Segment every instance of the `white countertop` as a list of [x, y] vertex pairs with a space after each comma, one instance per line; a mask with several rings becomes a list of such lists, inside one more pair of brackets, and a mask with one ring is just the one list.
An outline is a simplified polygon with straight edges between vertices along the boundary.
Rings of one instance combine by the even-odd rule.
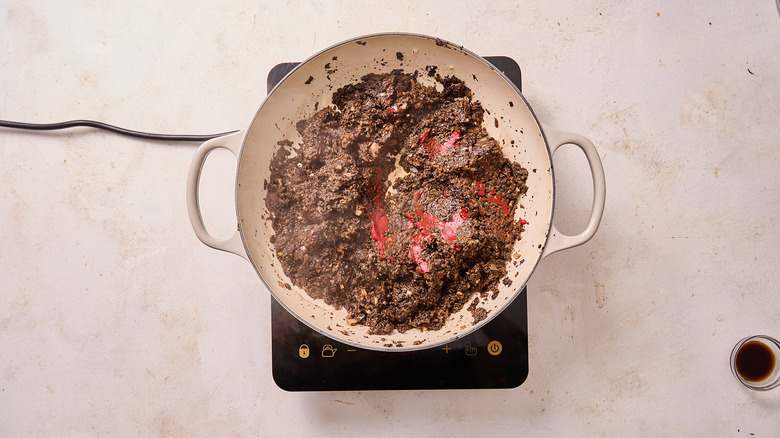
[[[773, 0], [693, 2], [388, 2], [183, 2], [33, 2], [5, 0], [0, 8], [0, 119], [41, 122], [86, 118], [151, 132], [206, 134], [245, 128], [266, 94], [266, 73], [278, 62], [300, 60], [342, 39], [382, 31], [407, 31], [439, 36], [482, 54], [512, 56], [522, 67], [524, 93], [542, 122], [588, 136], [598, 147], [608, 179], [607, 206], [599, 232], [590, 243], [543, 259], [528, 285], [530, 373], [524, 385], [512, 390], [286, 393], [273, 384], [270, 368], [270, 299], [252, 267], [241, 258], [207, 248], [194, 236], [185, 211], [184, 182], [196, 145], [142, 141], [84, 128], [43, 135], [0, 129], [0, 436], [462, 436], [777, 436], [780, 423], [780, 389], [761, 394], [742, 388], [729, 372], [728, 358], [734, 343], [756, 332], [780, 337], [779, 274], [780, 250], [780, 16]], [[566, 148], [554, 157], [559, 195], [555, 221], [563, 231], [575, 232], [583, 226], [590, 206], [590, 182], [585, 160], [576, 148]], [[213, 233], [226, 236], [235, 225], [232, 200], [235, 160], [224, 150], [207, 160], [202, 193], [207, 224]]]

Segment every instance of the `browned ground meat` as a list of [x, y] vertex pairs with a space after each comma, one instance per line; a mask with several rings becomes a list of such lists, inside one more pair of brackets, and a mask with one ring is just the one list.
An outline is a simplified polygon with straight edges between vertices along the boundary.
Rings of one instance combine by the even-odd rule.
[[[319, 110], [311, 118], [298, 122], [297, 128], [303, 139], [299, 145], [282, 145], [273, 158], [267, 200], [274, 230], [277, 255], [291, 281], [310, 295], [349, 312], [348, 323], [368, 325], [372, 333], [383, 334], [415, 328], [437, 330], [451, 313], [461, 309], [476, 292], [483, 297], [496, 290], [498, 281], [506, 274], [506, 266], [514, 242], [519, 239], [524, 224], [513, 219], [519, 196], [526, 191], [527, 170], [503, 157], [498, 141], [490, 137], [482, 126], [484, 110], [461, 80], [435, 75], [441, 90], [419, 83], [416, 75], [396, 71], [387, 75], [368, 74], [360, 82], [340, 88], [333, 96], [333, 106]], [[485, 317], [484, 310], [473, 307], [475, 321]]]

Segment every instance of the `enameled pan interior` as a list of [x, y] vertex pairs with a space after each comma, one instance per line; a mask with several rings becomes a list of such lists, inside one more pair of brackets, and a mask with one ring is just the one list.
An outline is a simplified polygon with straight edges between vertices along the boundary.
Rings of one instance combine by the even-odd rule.
[[[508, 79], [481, 58], [464, 49], [427, 36], [404, 34], [383, 34], [354, 39], [324, 50], [303, 63], [280, 82], [259, 109], [249, 129], [240, 155], [236, 191], [239, 225], [249, 257], [260, 275], [277, 299], [285, 308], [313, 329], [347, 344], [370, 349], [399, 351], [426, 348], [452, 341], [481, 327], [504, 308], [524, 286], [540, 258], [551, 224], [553, 204], [553, 183], [550, 154], [539, 124], [527, 103]], [[521, 198], [516, 218], [528, 221], [522, 238], [515, 246], [508, 268], [509, 286], [500, 283], [498, 298], [483, 300], [480, 305], [488, 311], [488, 317], [474, 326], [472, 316], [465, 308], [451, 317], [445, 327], [437, 331], [412, 330], [388, 335], [370, 335], [363, 325], [350, 326], [346, 322], [346, 311], [334, 309], [320, 300], [311, 299], [305, 292], [294, 287], [283, 271], [270, 241], [273, 231], [265, 204], [266, 187], [270, 177], [270, 161], [281, 140], [301, 142], [295, 128], [296, 122], [313, 114], [315, 109], [330, 105], [333, 92], [344, 85], [358, 81], [364, 74], [389, 72], [395, 69], [424, 72], [433, 65], [443, 75], [454, 75], [463, 80], [486, 110], [485, 126], [491, 136], [499, 140], [507, 157], [522, 164], [529, 172], [528, 193]], [[421, 73], [421, 80], [433, 80]]]

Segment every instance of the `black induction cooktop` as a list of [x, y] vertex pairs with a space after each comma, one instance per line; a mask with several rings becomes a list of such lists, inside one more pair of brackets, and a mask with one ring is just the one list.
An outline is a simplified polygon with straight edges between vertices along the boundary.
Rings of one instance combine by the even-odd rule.
[[[405, 390], [418, 389], [472, 389], [513, 388], [522, 384], [528, 376], [527, 292], [525, 287], [506, 309], [479, 330], [452, 343], [427, 349], [407, 352], [382, 352], [358, 348], [341, 343], [314, 331], [291, 315], [273, 298], [271, 307], [272, 365], [273, 378], [281, 389], [291, 391]], [[520, 90], [521, 86], [521, 72], [517, 63], [511, 58], [500, 56], [484, 58], [503, 72]], [[267, 81], [269, 91], [299, 63], [282, 63], [274, 67], [269, 74]]]

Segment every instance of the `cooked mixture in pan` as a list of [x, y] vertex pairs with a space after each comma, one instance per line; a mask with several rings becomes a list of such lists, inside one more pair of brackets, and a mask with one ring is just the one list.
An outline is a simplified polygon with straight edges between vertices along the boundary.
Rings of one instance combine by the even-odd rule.
[[275, 233], [274, 244], [282, 267], [293, 283], [311, 296], [348, 311], [348, 324], [366, 324], [372, 333], [383, 334], [415, 328], [434, 330], [441, 328], [449, 315], [469, 303], [475, 322], [485, 318], [485, 311], [476, 304], [497, 292], [497, 283], [504, 277], [513, 244], [521, 235], [525, 220], [514, 220], [519, 196], [526, 191], [527, 170], [503, 157], [500, 146], [482, 127], [484, 110], [462, 81], [430, 72], [438, 83], [438, 88], [421, 84], [416, 73], [394, 72], [390, 74], [369, 74], [357, 83], [340, 88], [333, 96], [333, 105], [296, 124], [303, 142], [281, 144], [272, 161], [267, 201]]

